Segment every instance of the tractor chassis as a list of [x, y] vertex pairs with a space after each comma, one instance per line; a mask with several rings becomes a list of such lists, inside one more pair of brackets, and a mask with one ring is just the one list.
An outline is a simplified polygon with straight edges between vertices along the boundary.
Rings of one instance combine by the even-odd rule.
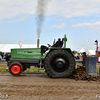
[[7, 62], [7, 66], [8, 66], [13, 62], [18, 62], [22, 64], [27, 64], [28, 65], [27, 68], [30, 68], [30, 66], [35, 66], [39, 68], [42, 68], [44, 60], [45, 59], [12, 59], [11, 57], [10, 61]]

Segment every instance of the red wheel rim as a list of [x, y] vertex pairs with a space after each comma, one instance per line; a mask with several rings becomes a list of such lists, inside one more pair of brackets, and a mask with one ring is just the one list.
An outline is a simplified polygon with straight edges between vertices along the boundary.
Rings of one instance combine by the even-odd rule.
[[21, 69], [19, 65], [13, 65], [11, 68], [12, 73], [16, 74], [20, 72]]

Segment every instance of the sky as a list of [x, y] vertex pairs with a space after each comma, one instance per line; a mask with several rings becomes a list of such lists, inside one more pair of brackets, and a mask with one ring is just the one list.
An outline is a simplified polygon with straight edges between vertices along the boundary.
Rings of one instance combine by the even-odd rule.
[[[67, 46], [67, 48], [72, 48], [70, 49], [80, 51], [82, 47], [87, 51], [88, 50], [96, 50], [95, 41], [96, 40], [98, 40], [99, 45], [100, 43], [100, 0], [46, 0], [44, 7], [45, 7], [44, 12], [44, 18], [42, 21], [41, 28], [41, 32], [39, 37], [40, 41], [40, 44], [46, 45], [47, 47], [48, 42], [51, 46], [52, 45], [55, 38], [56, 42], [58, 38], [63, 38], [65, 33], [68, 40], [66, 44]], [[39, 0], [0, 0], [0, 44], [18, 44], [21, 39], [23, 45], [24, 44], [37, 44], [38, 35], [37, 34], [37, 29], [38, 25], [37, 23], [38, 17], [37, 19], [38, 14], [37, 9]]]

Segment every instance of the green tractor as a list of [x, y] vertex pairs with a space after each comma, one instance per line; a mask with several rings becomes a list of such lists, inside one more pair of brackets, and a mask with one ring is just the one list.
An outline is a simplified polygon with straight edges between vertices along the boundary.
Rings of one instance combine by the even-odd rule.
[[66, 34], [63, 39], [62, 38], [63, 43], [62, 45], [57, 47], [55, 46], [47, 47], [42, 45], [41, 48], [26, 48], [22, 49], [24, 48], [16, 49], [11, 49], [11, 57], [7, 64], [8, 64], [9, 70], [9, 71], [12, 75], [17, 76], [19, 75], [28, 68], [30, 68], [30, 66], [36, 66], [40, 68], [44, 68], [45, 70], [45, 71], [49, 77], [54, 78], [61, 78], [68, 77], [72, 74], [75, 69], [75, 62], [74, 55], [70, 48], [66, 48], [66, 40], [67, 42]]

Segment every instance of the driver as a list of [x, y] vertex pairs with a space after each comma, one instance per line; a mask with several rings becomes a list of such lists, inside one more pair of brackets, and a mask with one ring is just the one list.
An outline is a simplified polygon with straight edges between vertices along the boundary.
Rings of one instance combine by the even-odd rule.
[[58, 38], [58, 41], [51, 47], [62, 47], [63, 43], [63, 39], [62, 42], [60, 38]]

